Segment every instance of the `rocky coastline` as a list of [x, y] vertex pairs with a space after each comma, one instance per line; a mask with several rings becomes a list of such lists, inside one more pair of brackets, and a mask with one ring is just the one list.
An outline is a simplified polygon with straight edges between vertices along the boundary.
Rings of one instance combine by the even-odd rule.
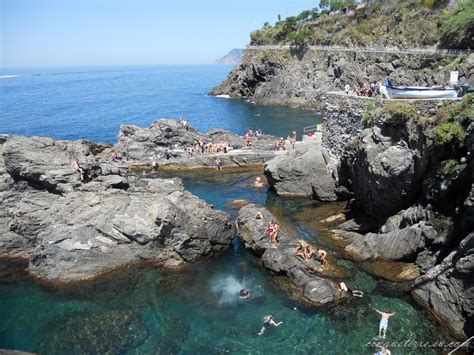
[[[29, 262], [28, 269], [33, 275], [48, 281], [77, 281], [91, 278], [113, 269], [132, 263], [146, 261], [172, 267], [183, 265], [203, 256], [212, 256], [227, 248], [234, 233], [229, 214], [215, 210], [205, 202], [185, 190], [180, 179], [151, 179], [134, 176], [121, 164], [114, 164], [109, 161], [112, 146], [84, 141], [55, 141], [49, 138], [35, 137], [2, 136], [0, 142], [1, 209], [0, 226], [0, 244], [1, 256], [27, 258]], [[78, 161], [84, 173], [83, 180], [79, 171], [75, 171], [70, 167], [73, 160]]]

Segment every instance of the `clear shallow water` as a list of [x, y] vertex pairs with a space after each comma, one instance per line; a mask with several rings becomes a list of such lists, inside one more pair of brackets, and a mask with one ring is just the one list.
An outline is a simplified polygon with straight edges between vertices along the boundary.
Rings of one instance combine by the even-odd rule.
[[[405, 340], [411, 337], [418, 340], [450, 339], [428, 314], [412, 303], [395, 285], [381, 281], [356, 270], [352, 263], [345, 261], [340, 262], [351, 274], [345, 280], [349, 285], [366, 292], [367, 297], [327, 310], [306, 308], [297, 304], [279, 285], [285, 285], [284, 280], [271, 276], [250, 257], [238, 240], [234, 239], [231, 250], [214, 259], [200, 262], [181, 272], [161, 271], [152, 267], [129, 268], [94, 282], [59, 289], [34, 283], [2, 268], [0, 283], [0, 348], [13, 348], [51, 354], [90, 353], [105, 352], [131, 354], [158, 353], [167, 354], [252, 353], [262, 354], [267, 353], [372, 354], [375, 349], [363, 347], [377, 334], [379, 317], [367, 306], [386, 307], [398, 314], [390, 322], [388, 339], [393, 340]], [[183, 178], [188, 189], [219, 208], [237, 214], [229, 203], [235, 199], [245, 199], [275, 209], [287, 211], [285, 222], [298, 225], [294, 216], [318, 205], [306, 200], [279, 198], [264, 191], [257, 192], [250, 186], [256, 172], [217, 175], [213, 173], [196, 175], [184, 173]], [[273, 314], [284, 323], [280, 327], [267, 330], [263, 336], [257, 335], [265, 314]], [[251, 289], [251, 298], [245, 302], [238, 298], [238, 292], [243, 286]], [[399, 351], [392, 349], [392, 354], [429, 354], [437, 351]]]
[[190, 124], [199, 130], [205, 131], [216, 127], [226, 129], [241, 135], [248, 129], [260, 129], [267, 133], [286, 137], [291, 130], [301, 131], [306, 126], [321, 122], [314, 112], [280, 107], [259, 107], [241, 100], [233, 100], [206, 96], [211, 89], [224, 79], [231, 67], [226, 65], [200, 65], [194, 66], [107, 67], [97, 68], [16, 69], [1, 69], [0, 74], [0, 133], [28, 135], [50, 136], [57, 139], [85, 139], [115, 143], [120, 124], [133, 124], [144, 127], [158, 118], [170, 118], [177, 119], [186, 115]]

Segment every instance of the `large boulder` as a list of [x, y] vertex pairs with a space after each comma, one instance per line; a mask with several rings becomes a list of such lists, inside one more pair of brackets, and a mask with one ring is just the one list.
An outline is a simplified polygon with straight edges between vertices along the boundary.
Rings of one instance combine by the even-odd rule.
[[[274, 219], [273, 215], [269, 211], [264, 208], [260, 208], [252, 204], [244, 207], [240, 210], [237, 220], [237, 227], [239, 238], [243, 241], [246, 248], [251, 250], [256, 255], [260, 257], [265, 268], [277, 274], [282, 274], [287, 276], [291, 281], [302, 293], [305, 299], [311, 303], [317, 305], [323, 305], [340, 301], [347, 296], [339, 290], [337, 282], [318, 276], [321, 272], [321, 267], [317, 256], [306, 262], [294, 254], [294, 249], [298, 241], [282, 232], [278, 234], [278, 243], [275, 248], [270, 244], [268, 235], [266, 229], [268, 222]], [[255, 219], [257, 212], [262, 212], [263, 219]]]
[[320, 143], [296, 145], [296, 149], [290, 151], [286, 154], [277, 156], [269, 161], [265, 165], [265, 173], [271, 186], [275, 191], [279, 195], [312, 197], [321, 201], [336, 201], [338, 198], [334, 179], [328, 172], [321, 150]]

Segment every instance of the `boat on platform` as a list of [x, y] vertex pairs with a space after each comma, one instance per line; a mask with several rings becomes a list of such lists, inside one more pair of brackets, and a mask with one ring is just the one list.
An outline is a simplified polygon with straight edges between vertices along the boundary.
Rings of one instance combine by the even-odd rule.
[[457, 98], [458, 92], [455, 88], [451, 87], [420, 87], [412, 86], [408, 87], [400, 86], [392, 86], [387, 79], [385, 88], [386, 90], [386, 95], [391, 99], [452, 99]]

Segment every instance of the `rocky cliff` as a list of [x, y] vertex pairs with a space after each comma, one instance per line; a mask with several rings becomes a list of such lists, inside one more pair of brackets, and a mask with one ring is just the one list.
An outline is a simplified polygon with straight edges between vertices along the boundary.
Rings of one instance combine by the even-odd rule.
[[463, 102], [438, 107], [435, 115], [429, 115], [429, 111], [416, 110], [414, 106], [406, 103], [388, 104], [372, 112], [367, 119], [366, 128], [345, 146], [338, 169], [339, 183], [347, 187], [354, 195], [351, 205], [359, 214], [356, 218], [341, 225], [341, 235], [348, 244], [345, 248], [348, 255], [357, 260], [384, 260], [412, 262], [418, 266], [422, 274], [413, 284], [412, 294], [414, 298], [444, 321], [455, 333], [467, 336], [472, 335], [474, 292], [474, 250], [472, 242], [474, 226], [473, 213], [474, 175], [473, 164], [474, 120], [472, 100], [468, 98]]
[[352, 87], [362, 82], [382, 81], [387, 78], [398, 85], [422, 85], [445, 84], [449, 82], [449, 71], [459, 70], [460, 83], [467, 82], [474, 84], [474, 53], [468, 56], [448, 57], [437, 55], [420, 54], [374, 53], [359, 51], [337, 51], [313, 50], [303, 46], [290, 49], [246, 49], [241, 63], [229, 73], [228, 77], [217, 87], [211, 91], [211, 95], [220, 95], [225, 94], [235, 98], [245, 97], [259, 104], [270, 104], [320, 108], [324, 100], [320, 98], [328, 91], [342, 90], [347, 83]]

